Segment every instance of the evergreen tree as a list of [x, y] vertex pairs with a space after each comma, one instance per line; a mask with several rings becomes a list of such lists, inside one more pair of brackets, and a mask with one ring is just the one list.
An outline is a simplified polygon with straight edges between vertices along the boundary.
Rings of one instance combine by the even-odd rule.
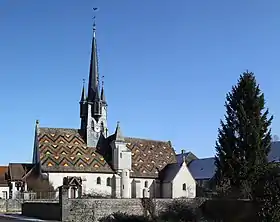
[[215, 161], [217, 169], [216, 170], [216, 178], [219, 185], [225, 183], [232, 190], [244, 191], [245, 188], [251, 190], [251, 185], [256, 178], [255, 178], [257, 166], [266, 165], [267, 161], [267, 156], [270, 150], [271, 138], [271, 132], [270, 127], [272, 120], [272, 116], [269, 118], [269, 113], [265, 106], [264, 94], [261, 91], [253, 73], [247, 71], [241, 75], [237, 84], [232, 87], [232, 91], [227, 94], [225, 103], [226, 111], [225, 120], [221, 122], [221, 126], [218, 132], [218, 138], [216, 144], [216, 154]]

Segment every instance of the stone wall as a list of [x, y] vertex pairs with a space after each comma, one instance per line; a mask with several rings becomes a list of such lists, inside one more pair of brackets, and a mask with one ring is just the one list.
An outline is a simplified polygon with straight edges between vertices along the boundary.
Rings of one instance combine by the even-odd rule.
[[[93, 222], [97, 221], [101, 218], [117, 212], [126, 213], [132, 215], [145, 215], [149, 213], [147, 205], [152, 206], [153, 214], [157, 214], [165, 209], [166, 206], [171, 203], [174, 199], [109, 199], [68, 199], [68, 191], [67, 187], [60, 187], [59, 202], [51, 201], [25, 201], [22, 206], [22, 214], [25, 216], [33, 217], [41, 219], [50, 220], [61, 220], [64, 222]], [[187, 202], [192, 207], [200, 206], [205, 199], [198, 198], [194, 199], [180, 199]]]
[[6, 212], [21, 212], [21, 207], [22, 201], [17, 199], [11, 199], [3, 200], [5, 199], [0, 199], [0, 211], [1, 213]]
[[[62, 204], [62, 215], [63, 221], [68, 222], [92, 222], [97, 221], [101, 218], [109, 215], [116, 212], [120, 212], [129, 214], [134, 215], [142, 215], [147, 213], [144, 207], [143, 199], [65, 199]], [[152, 200], [155, 207], [155, 213], [157, 214], [166, 208], [165, 207], [173, 201], [173, 199], [156, 199]], [[187, 202], [192, 206], [200, 205], [201, 199], [182, 199]]]
[[44, 220], [53, 220], [60, 221], [61, 219], [61, 209], [60, 205], [58, 201], [33, 201], [31, 202], [24, 202], [22, 205], [22, 215], [29, 217], [33, 217]]

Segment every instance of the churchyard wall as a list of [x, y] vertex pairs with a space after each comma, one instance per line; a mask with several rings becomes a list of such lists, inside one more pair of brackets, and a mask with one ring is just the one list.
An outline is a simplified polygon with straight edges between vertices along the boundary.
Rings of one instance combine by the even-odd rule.
[[0, 211], [1, 213], [8, 212], [21, 212], [21, 208], [22, 200], [14, 199], [0, 199]]

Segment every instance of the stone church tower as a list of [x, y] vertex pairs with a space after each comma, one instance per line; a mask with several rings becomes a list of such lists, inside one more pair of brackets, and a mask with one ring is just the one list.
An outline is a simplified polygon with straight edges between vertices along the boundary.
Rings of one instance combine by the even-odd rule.
[[88, 92], [86, 96], [86, 90], [84, 84], [83, 86], [80, 104], [81, 131], [84, 138], [86, 142], [88, 147], [96, 147], [102, 138], [106, 138], [108, 136], [107, 119], [107, 103], [105, 97], [104, 86], [102, 81], [102, 86], [100, 91], [100, 80], [98, 66], [97, 44], [96, 41], [96, 29], [94, 24], [93, 31], [92, 47], [91, 56], [90, 69], [88, 87]]

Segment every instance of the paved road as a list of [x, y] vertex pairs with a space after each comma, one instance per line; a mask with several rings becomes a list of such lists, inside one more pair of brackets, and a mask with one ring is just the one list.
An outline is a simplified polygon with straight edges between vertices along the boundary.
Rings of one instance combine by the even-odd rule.
[[9, 217], [2, 215], [0, 215], [0, 222], [21, 222], [32, 221], [36, 222], [34, 221], [40, 221], [42, 222], [42, 220], [30, 219], [24, 218], [20, 216], [15, 215], [7, 216]]

